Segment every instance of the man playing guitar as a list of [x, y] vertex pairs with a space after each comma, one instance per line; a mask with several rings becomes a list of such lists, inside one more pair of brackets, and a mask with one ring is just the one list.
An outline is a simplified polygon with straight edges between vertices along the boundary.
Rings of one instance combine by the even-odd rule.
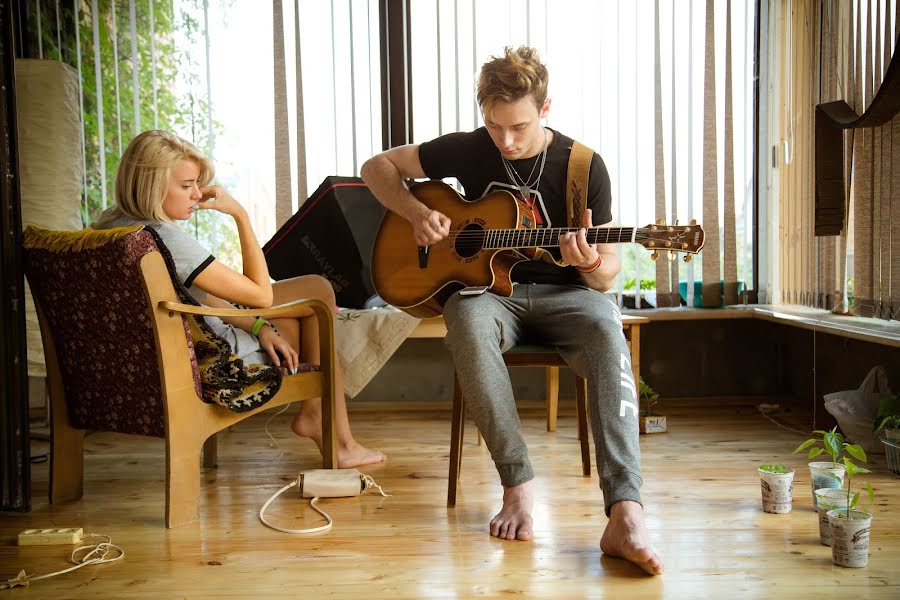
[[[603, 553], [627, 559], [653, 575], [663, 572], [663, 563], [651, 546], [639, 493], [642, 484], [635, 387], [617, 305], [607, 294], [621, 266], [615, 244], [588, 244], [585, 233], [595, 219], [608, 225], [612, 220], [609, 175], [599, 154], [591, 157], [586, 203], [577, 233], [564, 233], [551, 253], [570, 267], [539, 261], [517, 263], [510, 274], [515, 285], [509, 298], [492, 293], [450, 295], [443, 308], [448, 333], [445, 341], [450, 350], [465, 400], [494, 460], [504, 490], [502, 510], [490, 521], [490, 535], [509, 540], [530, 540], [533, 536], [533, 472], [518, 419], [512, 386], [501, 354], [517, 344], [529, 342], [555, 346], [575, 373], [587, 380], [589, 411], [608, 523], [600, 542]], [[567, 165], [574, 141], [540, 123], [550, 110], [547, 70], [533, 48], [521, 47], [490, 59], [481, 68], [476, 96], [486, 126], [471, 132], [445, 135], [425, 143], [393, 148], [370, 159], [362, 166], [362, 177], [382, 204], [410, 222], [417, 245], [427, 248], [450, 235], [451, 221], [447, 216], [422, 204], [406, 187], [404, 179], [457, 177], [470, 200], [501, 188], [512, 191], [528, 204], [539, 227], [566, 226]]]

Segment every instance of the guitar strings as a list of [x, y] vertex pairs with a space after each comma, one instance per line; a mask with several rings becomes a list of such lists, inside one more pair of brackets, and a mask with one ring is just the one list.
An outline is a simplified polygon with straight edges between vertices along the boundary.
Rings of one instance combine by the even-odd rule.
[[[488, 238], [517, 237], [547, 237], [554, 239], [565, 233], [577, 232], [579, 228], [547, 228], [545, 229], [502, 229], [480, 230], [463, 230], [451, 233], [445, 239], [452, 240], [479, 240]], [[594, 229], [588, 232], [588, 238], [593, 238], [595, 243], [603, 243], [600, 237], [605, 235], [602, 240], [607, 242], [614, 238], [623, 241], [630, 241], [632, 228], [616, 228], [614, 229], [605, 229], [601, 231]], [[634, 234], [634, 240], [646, 240], [659, 239], [659, 235], [644, 229], [637, 229]], [[621, 235], [625, 234], [624, 240]]]

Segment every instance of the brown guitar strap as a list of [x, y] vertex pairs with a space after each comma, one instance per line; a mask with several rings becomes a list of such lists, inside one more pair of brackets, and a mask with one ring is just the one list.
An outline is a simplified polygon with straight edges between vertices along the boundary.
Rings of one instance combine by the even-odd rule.
[[[574, 140], [568, 162], [566, 187], [567, 225], [571, 227], [581, 227], [582, 220], [586, 205], [590, 167], [594, 151], [590, 148]], [[556, 261], [548, 251], [538, 248], [534, 260], [540, 260], [561, 266], [569, 266], [563, 261]]]

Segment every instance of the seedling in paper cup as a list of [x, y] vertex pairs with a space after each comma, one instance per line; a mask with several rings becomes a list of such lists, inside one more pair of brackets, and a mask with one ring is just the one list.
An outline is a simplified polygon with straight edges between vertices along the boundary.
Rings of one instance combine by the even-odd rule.
[[[843, 459], [845, 466], [848, 484], [847, 489], [847, 504], [846, 508], [837, 509], [839, 518], [850, 518], [853, 511], [863, 512], [871, 516], [871, 512], [857, 507], [860, 497], [860, 491], [853, 493], [851, 490], [852, 476], [857, 474], [868, 473], [872, 471], [857, 465], [850, 459], [846, 457]], [[865, 486], [869, 500], [870, 507], [874, 505], [875, 493], [870, 483], [865, 482]], [[863, 451], [861, 460], [865, 462], [866, 458]]]
[[773, 473], [784, 474], [788, 473], [792, 470], [782, 464], [762, 464], [758, 468], [762, 471]]

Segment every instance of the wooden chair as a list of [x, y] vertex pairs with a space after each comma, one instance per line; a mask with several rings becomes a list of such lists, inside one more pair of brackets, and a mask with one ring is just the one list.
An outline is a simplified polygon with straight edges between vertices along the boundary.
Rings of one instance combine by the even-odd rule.
[[[45, 352], [51, 408], [50, 503], [80, 499], [83, 494], [83, 440], [86, 429], [163, 437], [166, 442], [166, 527], [175, 527], [199, 520], [201, 446], [217, 432], [259, 412], [291, 402], [321, 397], [324, 468], [336, 467], [334, 436], [334, 389], [332, 308], [318, 300], [304, 300], [262, 310], [216, 309], [179, 303], [167, 266], [149, 230], [109, 234], [121, 230], [56, 232], [29, 227], [25, 233], [26, 272], [35, 300]], [[264, 405], [241, 414], [201, 400], [200, 378], [191, 337], [184, 319], [185, 314], [225, 316], [257, 315], [266, 318], [299, 316], [302, 306], [313, 310], [319, 326], [321, 365], [306, 365], [299, 374], [284, 377], [279, 392]], [[214, 465], [215, 443], [207, 444], [205, 462]]]
[[[557, 351], [552, 347], [520, 345], [513, 348], [504, 354], [504, 361], [507, 367], [547, 367], [547, 387], [548, 431], [555, 431], [558, 400], [558, 368], [567, 365]], [[448, 477], [448, 486], [447, 507], [455, 506], [460, 469], [465, 419], [465, 403], [456, 374], [454, 372], [454, 386], [451, 433], [450, 461]], [[588, 431], [587, 396], [587, 381], [576, 375], [576, 410], [578, 435], [581, 451], [582, 473], [583, 477], [591, 477], [591, 464]], [[481, 440], [479, 431], [479, 445]]]

